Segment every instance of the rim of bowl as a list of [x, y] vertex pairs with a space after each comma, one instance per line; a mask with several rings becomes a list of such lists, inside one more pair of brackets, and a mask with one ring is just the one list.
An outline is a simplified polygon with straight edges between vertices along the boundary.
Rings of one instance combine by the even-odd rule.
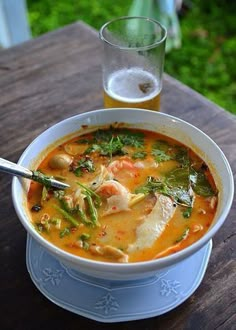
[[[223, 224], [230, 210], [233, 201], [234, 193], [234, 183], [233, 174], [229, 162], [221, 149], [209, 136], [195, 126], [177, 117], [164, 113], [138, 108], [113, 108], [109, 109], [99, 109], [86, 112], [67, 118], [55, 124], [38, 135], [27, 147], [18, 160], [18, 164], [21, 166], [29, 151], [33, 146], [39, 140], [50, 131], [78, 118], [81, 119], [96, 115], [101, 113], [122, 111], [135, 112], [142, 112], [154, 114], [161, 117], [165, 117], [173, 121], [186, 125], [209, 140], [212, 145], [216, 148], [221, 155], [228, 174], [229, 183], [228, 190], [230, 198], [228, 198], [227, 202], [217, 222], [198, 240], [189, 246], [173, 254], [158, 259], [129, 263], [120, 263], [97, 261], [74, 255], [59, 248], [42, 237], [33, 227], [30, 221], [30, 217], [26, 218], [18, 198], [17, 191], [18, 178], [14, 177], [12, 181], [12, 198], [14, 207], [18, 217], [29, 234], [33, 236], [37, 241], [53, 254], [75, 264], [79, 263], [89, 269], [95, 268], [99, 271], [111, 271], [110, 266], [112, 269], [123, 270], [126, 274], [131, 269], [133, 270], [138, 269], [142, 272], [150, 271], [156, 268], [155, 265], [160, 269], [176, 263], [176, 258], [180, 261], [186, 258], [190, 255], [196, 252], [205, 245], [216, 233]], [[125, 119], [119, 122], [125, 123]], [[55, 142], [60, 139], [59, 138], [55, 140]], [[131, 124], [128, 121], [127, 124]], [[81, 128], [80, 126], [77, 131]]]

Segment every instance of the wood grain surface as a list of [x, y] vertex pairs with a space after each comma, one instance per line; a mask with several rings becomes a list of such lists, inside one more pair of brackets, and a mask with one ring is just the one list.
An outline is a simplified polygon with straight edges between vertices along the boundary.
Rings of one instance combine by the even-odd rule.
[[[235, 198], [229, 215], [225, 223], [213, 240], [213, 250], [205, 276], [200, 286], [190, 298], [177, 308], [164, 315], [143, 320], [109, 324], [101, 323], [84, 318], [62, 309], [45, 298], [36, 288], [32, 282], [27, 271], [25, 262], [26, 232], [15, 214], [11, 198], [11, 184], [12, 178], [8, 175], [0, 173], [0, 259], [1, 263], [0, 280], [0, 319], [1, 329], [112, 329], [116, 330], [139, 329], [197, 329], [236, 329], [236, 263], [235, 259], [236, 217], [236, 203]], [[73, 115], [103, 107], [101, 75], [101, 57], [102, 49], [97, 32], [83, 23], [79, 22], [23, 44], [0, 52], [0, 157], [16, 162], [29, 143], [44, 130], [59, 121]], [[236, 172], [236, 118], [227, 112], [171, 77], [165, 75], [161, 107], [162, 111], [179, 117], [195, 125], [211, 137], [221, 148], [230, 162], [235, 178]]]

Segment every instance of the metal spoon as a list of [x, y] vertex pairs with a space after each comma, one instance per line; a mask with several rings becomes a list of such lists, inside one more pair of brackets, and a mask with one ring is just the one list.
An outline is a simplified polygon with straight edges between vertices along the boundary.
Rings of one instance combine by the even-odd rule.
[[17, 164], [11, 162], [2, 158], [0, 158], [0, 171], [3, 172], [13, 175], [23, 177], [40, 183], [48, 187], [54, 187], [60, 189], [64, 189], [70, 187], [67, 183], [63, 183], [50, 177], [45, 175], [38, 171], [32, 171], [28, 169]]

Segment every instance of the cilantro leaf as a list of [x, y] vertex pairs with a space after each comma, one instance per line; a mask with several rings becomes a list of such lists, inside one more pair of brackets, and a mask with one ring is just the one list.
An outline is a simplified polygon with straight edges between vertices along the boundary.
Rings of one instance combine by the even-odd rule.
[[103, 142], [99, 144], [94, 144], [85, 150], [84, 154], [89, 154], [93, 152], [98, 152], [100, 155], [105, 156], [111, 157], [117, 155], [123, 155], [127, 153], [123, 150], [124, 145], [119, 138], [120, 137], [113, 137], [107, 142]]
[[76, 176], [80, 177], [86, 172], [94, 172], [95, 170], [94, 164], [92, 160], [88, 156], [84, 156], [86, 157], [83, 157], [79, 160], [77, 165], [78, 165], [74, 171], [73, 171]]
[[153, 151], [152, 149], [152, 154], [157, 162], [159, 163], [173, 159], [172, 158], [172, 157], [164, 152], [164, 151], [156, 149], [154, 149]]
[[133, 152], [132, 157], [134, 159], [145, 159], [147, 155], [147, 152], [143, 151], [138, 151], [134, 153]]
[[152, 154], [157, 162], [159, 163], [173, 159], [172, 158], [172, 156], [170, 152], [171, 148], [169, 144], [165, 141], [161, 140], [157, 140], [153, 146], [152, 147]]
[[125, 153], [126, 152], [122, 150], [123, 146], [124, 146], [119, 137], [112, 137], [110, 141], [107, 143], [103, 143], [101, 146], [100, 154], [104, 156], [109, 156], [111, 157], [115, 155], [124, 155]]
[[177, 151], [175, 155], [175, 160], [179, 162], [182, 167], [186, 167], [190, 166], [190, 165], [189, 150], [186, 148], [181, 146], [180, 148], [180, 146], [176, 146], [177, 150]]
[[140, 148], [143, 147], [144, 143], [144, 133], [142, 132], [137, 132], [130, 130], [126, 129], [122, 129], [120, 133], [118, 131], [117, 133], [122, 143], [127, 146], [132, 146], [136, 148]]

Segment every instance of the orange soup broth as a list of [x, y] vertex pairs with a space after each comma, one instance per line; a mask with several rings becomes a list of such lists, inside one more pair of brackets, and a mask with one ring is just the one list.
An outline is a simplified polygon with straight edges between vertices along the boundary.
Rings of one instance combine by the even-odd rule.
[[[102, 204], [98, 211], [100, 226], [95, 228], [87, 226], [82, 223], [77, 227], [72, 228], [70, 234], [60, 238], [59, 231], [55, 226], [50, 226], [50, 232], [42, 232], [41, 234], [44, 238], [60, 248], [75, 255], [91, 259], [103, 261], [114, 261], [100, 256], [95, 256], [85, 249], [80, 248], [77, 243], [77, 238], [84, 234], [89, 234], [94, 244], [111, 244], [126, 252], [128, 245], [135, 241], [137, 227], [143, 220], [153, 206], [154, 202], [152, 197], [146, 196], [143, 200], [133, 206], [130, 210], [106, 216], [101, 217], [105, 210], [105, 203]], [[167, 225], [164, 231], [151, 248], [147, 248], [137, 252], [130, 253], [129, 258], [129, 262], [133, 262], [149, 260], [153, 259], [176, 252], [192, 244], [205, 234], [213, 220], [216, 208], [211, 208], [209, 199], [196, 195], [194, 202], [194, 206], [190, 218], [184, 218], [182, 213], [183, 207], [177, 205], [175, 213], [173, 217]], [[73, 157], [83, 154], [88, 145], [81, 145], [76, 142], [80, 137], [76, 137], [64, 143], [57, 147], [47, 155], [38, 168], [44, 173], [58, 179], [66, 177], [66, 182], [70, 184], [70, 188], [66, 189], [66, 193], [71, 194], [78, 186], [77, 181], [85, 185], [92, 181], [98, 176], [100, 169], [100, 165], [108, 165], [110, 161], [109, 157], [102, 157], [95, 154], [91, 155], [95, 164], [95, 172], [87, 173], [80, 177], [76, 177], [72, 171], [53, 169], [48, 165], [51, 157], [59, 152], [67, 150], [74, 154]], [[167, 172], [175, 168], [177, 163], [175, 160], [170, 160], [153, 167], [135, 168], [131, 171], [130, 169], [123, 169], [115, 174], [115, 179], [126, 187], [132, 194], [136, 188], [144, 184], [148, 176], [162, 177]], [[53, 204], [59, 204], [54, 198], [50, 199], [50, 192], [46, 201], [42, 201], [41, 197], [42, 193], [42, 185], [32, 182], [28, 194], [28, 206], [30, 211], [32, 206], [41, 202], [43, 208], [38, 212], [31, 212], [32, 222], [37, 223], [44, 214], [48, 214], [53, 218], [63, 218], [54, 207]], [[184, 146], [170, 138], [154, 132], [144, 131], [145, 135], [145, 149], [149, 156], [142, 162], [147, 163], [153, 161], [151, 155], [151, 147], [157, 139], [166, 141], [171, 145]], [[179, 242], [177, 242], [187, 227], [189, 231], [188, 236]], [[200, 158], [191, 150], [190, 155], [197, 162], [201, 162]], [[63, 219], [60, 230], [68, 227], [68, 222]], [[119, 159], [119, 156], [113, 156], [112, 161]], [[133, 164], [141, 161], [140, 160], [132, 160]], [[162, 255], [162, 251], [171, 248]], [[133, 147], [127, 147], [128, 152]], [[124, 155], [122, 159], [128, 158]], [[210, 181], [214, 182], [212, 176]], [[88, 133], [86, 136], [91, 137]]]

